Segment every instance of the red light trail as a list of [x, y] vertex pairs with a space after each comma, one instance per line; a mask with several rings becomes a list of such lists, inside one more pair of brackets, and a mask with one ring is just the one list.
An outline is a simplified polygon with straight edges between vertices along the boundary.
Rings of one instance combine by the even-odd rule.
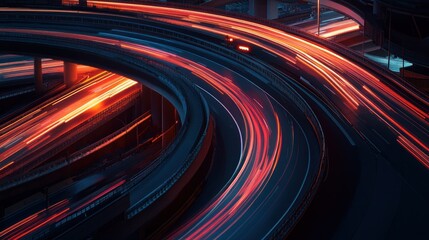
[[[299, 59], [319, 73], [324, 81], [329, 84], [334, 92], [339, 94], [351, 110], [356, 111], [361, 104], [367, 109], [372, 112], [394, 132], [398, 138], [404, 138], [408, 140], [410, 147], [403, 147], [425, 166], [429, 166], [429, 146], [421, 139], [429, 139], [428, 129], [429, 125], [429, 112], [423, 110], [401, 94], [393, 90], [376, 76], [358, 65], [327, 48], [316, 44], [303, 38], [290, 34], [274, 28], [257, 23], [225, 16], [182, 9], [175, 9], [167, 7], [97, 1], [88, 1], [88, 5], [103, 8], [112, 8], [126, 11], [139, 12], [157, 16], [168, 16], [170, 23], [190, 27], [201, 29], [215, 33], [221, 33], [225, 36], [233, 36], [262, 47], [294, 64], [297, 60], [290, 59]], [[414, 134], [394, 118], [403, 118], [389, 109], [384, 110], [385, 100], [390, 100], [408, 114], [415, 116], [413, 125], [419, 125]], [[429, 105], [428, 101], [415, 94], [404, 86], [398, 85], [403, 90], [423, 103], [425, 107]], [[363, 94], [369, 90], [379, 95], [377, 98], [370, 99]], [[279, 48], [274, 48], [270, 46], [255, 42], [254, 39], [262, 39]], [[207, 28], [204, 24], [216, 25], [218, 28]], [[291, 52], [294, 54], [285, 57], [282, 51]], [[420, 154], [414, 154], [410, 149], [419, 149]], [[178, 18], [172, 21], [171, 17]], [[361, 88], [366, 88], [364, 93]], [[352, 82], [346, 79], [353, 79]]]
[[[395, 135], [397, 143], [429, 169], [428, 125], [429, 113], [417, 105], [405, 95], [393, 90], [377, 76], [329, 49], [297, 36], [266, 26], [254, 22], [218, 15], [187, 10], [154, 6], [96, 1], [88, 1], [88, 6], [105, 7], [154, 15], [153, 19], [218, 34], [222, 36], [229, 36], [228, 41], [238, 39], [248, 42], [250, 46], [238, 46], [240, 50], [247, 52], [254, 46], [259, 47], [281, 57], [285, 61], [295, 64], [299, 62], [310, 69], [320, 77], [316, 81], [329, 89], [333, 94], [330, 98], [342, 100], [337, 104], [340, 110], [344, 108], [357, 115], [363, 110], [370, 112]], [[282, 127], [276, 112], [271, 113], [277, 121], [274, 125], [268, 126], [266, 117], [259, 103], [250, 97], [231, 80], [198, 63], [180, 56], [142, 45], [120, 41], [121, 48], [182, 67], [203, 80], [214, 89], [227, 96], [236, 104], [245, 122], [242, 143], [241, 167], [226, 189], [203, 210], [171, 236], [191, 239], [213, 237], [218, 237], [228, 229], [232, 228], [254, 202], [276, 168], [282, 146]], [[54, 33], [47, 31], [40, 32], [36, 30], [32, 33], [47, 35], [76, 38], [110, 44], [117, 44], [115, 40], [78, 34]], [[404, 87], [398, 85], [427, 107], [428, 102]], [[46, 132], [38, 132], [28, 143], [44, 136]], [[206, 23], [218, 27], [207, 27]], [[344, 115], [345, 119], [355, 116]], [[3, 164], [3, 168], [10, 167]]]
[[27, 113], [19, 119], [1, 127], [0, 132], [0, 176], [4, 177], [12, 173], [15, 169], [20, 168], [31, 162], [35, 158], [42, 148], [56, 140], [62, 135], [93, 116], [98, 113], [94, 109], [100, 111], [110, 106], [114, 103], [113, 99], [123, 94], [139, 88], [137, 82], [111, 73], [102, 72], [89, 79], [92, 82], [76, 89], [63, 96]]

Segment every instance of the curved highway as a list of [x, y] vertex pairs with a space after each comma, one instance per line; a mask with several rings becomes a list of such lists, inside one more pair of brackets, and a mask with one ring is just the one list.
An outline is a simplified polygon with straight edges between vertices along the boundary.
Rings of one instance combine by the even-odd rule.
[[[322, 127], [312, 109], [319, 109], [334, 122], [352, 146], [357, 142], [350, 132], [360, 135], [373, 149], [373, 154], [382, 154], [395, 161], [401, 156], [402, 161], [418, 162], [429, 168], [428, 130], [428, 100], [392, 77], [351, 58], [342, 55], [313, 41], [312, 37], [299, 32], [291, 33], [246, 19], [161, 6], [141, 5], [94, 1], [87, 1], [90, 6], [120, 10], [121, 12], [78, 13], [72, 10], [42, 10], [4, 9], [2, 19], [7, 22], [2, 28], [1, 41], [25, 46], [35, 41], [42, 46], [54, 46], [59, 49], [82, 49], [89, 45], [95, 49], [115, 48], [122, 53], [149, 59], [149, 63], [161, 63], [188, 77], [193, 87], [199, 91], [207, 102], [216, 124], [216, 142], [218, 150], [211, 170], [221, 172], [218, 177], [210, 175], [206, 184], [211, 187], [211, 192], [202, 194], [204, 200], [197, 200], [199, 207], [193, 207], [179, 222], [168, 230], [171, 238], [236, 238], [285, 236], [289, 232], [308, 205], [323, 175], [323, 169], [325, 141]], [[6, 14], [9, 10], [20, 16], [30, 16], [38, 21], [37, 28], [26, 25], [25, 21]], [[129, 222], [144, 208], [138, 207], [139, 200], [126, 211]], [[91, 25], [91, 29], [79, 30], [70, 26], [73, 21], [82, 21]], [[48, 18], [57, 18], [61, 24], [49, 24]], [[64, 210], [58, 210], [56, 217], [65, 215]], [[399, 147], [394, 151], [388, 151], [392, 144]], [[123, 229], [116, 232], [121, 235], [129, 229]], [[226, 165], [222, 175], [220, 163]], [[150, 86], [156, 86], [155, 82], [146, 82]], [[103, 64], [93, 63], [97, 68]], [[124, 179], [115, 184], [124, 184]], [[134, 77], [131, 72], [125, 76]], [[162, 174], [169, 174], [167, 168]], [[80, 39], [77, 44], [72, 39]], [[232, 134], [221, 133], [227, 131]]]
[[[429, 115], [428, 107], [429, 103], [427, 99], [420, 94], [407, 89], [407, 85], [383, 79], [360, 66], [329, 49], [297, 36], [277, 30], [267, 26], [229, 17], [187, 10], [179, 10], [156, 6], [145, 6], [129, 4], [111, 3], [96, 1], [89, 1], [89, 6], [104, 7], [130, 11], [138, 11], [149, 15], [155, 13], [169, 16], [167, 20], [152, 18], [181, 26], [202, 30], [225, 36], [236, 37], [270, 52], [293, 64], [300, 62], [313, 69], [318, 75], [322, 76], [321, 83], [327, 85], [328, 89], [338, 95], [334, 96], [324, 95], [344, 102], [344, 106], [338, 106], [347, 108], [351, 112], [355, 112], [359, 107], [377, 117], [381, 122], [385, 123], [396, 136], [396, 140], [423, 164], [429, 168], [429, 148], [427, 142], [428, 136], [427, 127]], [[265, 46], [254, 39], [268, 42]], [[354, 116], [345, 116], [351, 123]], [[398, 88], [406, 93], [400, 93], [393, 91]], [[396, 84], [395, 88], [391, 90], [390, 84]], [[394, 109], [400, 109], [403, 114], [399, 114]], [[178, 18], [173, 21], [169, 18]], [[210, 27], [205, 26], [210, 23]]]

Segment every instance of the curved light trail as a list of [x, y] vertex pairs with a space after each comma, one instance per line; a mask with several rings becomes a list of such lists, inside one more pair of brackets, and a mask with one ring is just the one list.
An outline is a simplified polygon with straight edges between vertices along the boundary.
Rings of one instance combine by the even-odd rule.
[[[206, 223], [198, 222], [209, 227], [210, 231], [189, 234], [196, 237], [219, 235], [238, 224], [237, 220], [245, 213], [249, 214], [251, 207], [258, 209], [255, 205], [255, 201], [259, 198], [264, 202], [264, 198], [261, 194], [276, 169], [280, 155], [281, 148], [286, 149], [282, 146], [283, 136], [280, 121], [270, 102], [266, 100], [257, 100], [251, 97], [230, 79], [221, 75], [198, 63], [179, 56], [156, 49], [122, 41], [120, 43], [121, 48], [140, 53], [175, 65], [191, 71], [198, 78], [204, 80], [207, 85], [213, 87], [221, 96], [225, 96], [236, 105], [244, 124], [240, 127], [244, 137], [241, 149], [241, 166], [223, 191], [213, 201], [211, 208], [216, 209], [212, 218], [207, 218], [204, 213], [200, 213], [200, 218], [209, 219]], [[93, 39], [89, 36], [82, 36], [78, 34], [62, 34], [55, 32], [51, 36], [58, 35], [81, 39]], [[33, 30], [33, 34], [51, 35], [49, 31], [43, 31]], [[225, 229], [225, 225], [219, 223], [226, 221], [231, 223], [229, 227]], [[296, 133], [292, 132], [290, 141], [293, 145], [295, 141], [293, 137]], [[110, 39], [102, 39], [109, 44], [115, 44]], [[303, 181], [308, 185], [306, 175]], [[310, 166], [308, 161], [304, 166]], [[223, 231], [218, 230], [223, 225]], [[290, 178], [286, 173], [285, 179]], [[284, 162], [288, 165], [289, 159]], [[301, 187], [297, 193], [300, 195]], [[304, 155], [310, 155], [309, 151]], [[304, 160], [309, 161], [310, 157]], [[317, 153], [313, 156], [317, 158]], [[280, 173], [281, 178], [284, 174]]]
[[[213, 200], [211, 205], [190, 223], [186, 224], [188, 229], [196, 229], [186, 233], [184, 225], [179, 233], [184, 235], [181, 237], [198, 238], [220, 236], [227, 230], [233, 228], [239, 218], [252, 207], [257, 198], [261, 197], [261, 192], [267, 184], [278, 163], [282, 146], [282, 128], [278, 117], [272, 106], [266, 103], [262, 106], [258, 101], [252, 98], [231, 80], [198, 63], [171, 53], [138, 44], [121, 41], [121, 48], [140, 53], [175, 65], [191, 71], [195, 76], [204, 81], [222, 95], [226, 96], [235, 104], [239, 111], [244, 123], [241, 131], [244, 137], [242, 141], [240, 161], [242, 165], [222, 193]], [[32, 33], [36, 33], [53, 36], [55, 35], [68, 36], [80, 39], [92, 39], [92, 37], [78, 34], [69, 35], [65, 33], [33, 30]], [[107, 43], [114, 44], [115, 40], [98, 38], [96, 39]], [[225, 225], [228, 221], [231, 224]], [[223, 230], [219, 231], [222, 226]]]
[[[397, 137], [397, 141], [418, 160], [429, 169], [429, 143], [424, 141], [429, 138], [429, 112], [427, 108], [429, 102], [400, 85], [401, 89], [407, 91], [411, 96], [424, 104], [423, 108], [416, 105], [413, 101], [392, 89], [378, 77], [356, 64], [323, 46], [318, 45], [307, 40], [268, 26], [244, 20], [224, 16], [181, 9], [173, 9], [168, 7], [95, 1], [88, 1], [89, 6], [104, 7], [130, 11], [136, 11], [150, 15], [168, 16], [166, 22], [177, 25], [200, 29], [230, 36], [235, 36], [248, 42], [259, 46], [273, 53], [294, 64], [299, 60], [315, 70], [322, 78], [322, 84], [328, 84], [331, 90], [341, 96], [340, 101], [346, 101], [350, 110], [354, 112], [362, 105], [388, 126]], [[392, 104], [393, 109], [401, 109], [400, 115], [391, 108], [386, 108], [386, 102]], [[378, 97], [371, 94], [367, 97], [367, 89], [376, 93]], [[261, 44], [253, 39], [269, 42], [269, 44]], [[354, 116], [344, 116], [351, 121]], [[210, 28], [204, 25], [210, 23]], [[215, 29], [212, 25], [216, 25]]]
[[0, 132], [0, 179], [10, 174], [15, 170], [23, 167], [30, 163], [42, 153], [51, 146], [59, 143], [58, 139], [64, 134], [70, 131], [97, 114], [98, 112], [108, 108], [116, 102], [112, 99], [118, 99], [132, 92], [141, 89], [135, 81], [107, 72], [102, 72], [87, 80], [92, 82], [77, 88], [61, 98], [53, 100], [42, 106], [27, 113], [16, 121], [1, 127]]
[[[391, 143], [401, 146], [423, 165], [429, 169], [428, 124], [429, 120], [428, 101], [399, 83], [392, 83], [391, 80], [375, 74], [329, 49], [306, 39], [274, 28], [246, 20], [208, 13], [157, 6], [95, 1], [88, 1], [88, 6], [104, 7], [142, 13], [149, 19], [166, 23], [176, 27], [186, 28], [215, 34], [221, 37], [229, 36], [249, 44], [251, 48], [257, 47], [278, 57], [275, 61], [282, 61], [297, 65], [309, 70], [309, 75], [317, 76], [310, 82], [303, 83], [309, 88], [315, 89], [319, 94], [325, 96], [324, 100], [332, 104], [353, 127], [369, 141], [366, 132], [373, 127], [381, 125], [390, 131], [395, 141]], [[239, 111], [239, 116], [243, 124], [239, 124], [242, 139], [239, 169], [225, 188], [217, 195], [197, 215], [174, 231], [170, 236], [190, 239], [216, 237], [225, 237], [227, 232], [232, 235], [238, 233], [233, 230], [248, 220], [244, 216], [254, 216], [269, 201], [262, 195], [264, 191], [274, 192], [276, 188], [268, 185], [277, 180], [288, 180], [290, 176], [284, 176], [287, 169], [293, 172], [289, 159], [282, 159], [280, 155], [291, 156], [285, 148], [285, 135], [289, 140], [292, 149], [311, 152], [309, 140], [303, 140], [307, 146], [295, 145], [295, 133], [304, 131], [292, 123], [289, 127], [283, 124], [288, 117], [283, 116], [283, 123], [274, 107], [275, 103], [266, 92], [259, 93], [267, 98], [263, 102], [258, 98], [254, 98], [234, 79], [223, 76], [213, 69], [178, 53], [173, 53], [130, 40], [116, 39], [113, 35], [97, 36], [87, 36], [76, 34], [34, 30], [34, 34], [63, 37], [67, 38], [72, 37], [107, 44], [116, 45], [125, 50], [143, 55], [187, 70], [206, 84], [200, 88], [221, 102], [225, 102], [220, 98], [228, 98], [228, 102], [232, 102]], [[301, 194], [302, 185], [296, 189], [289, 186], [281, 191], [289, 191], [297, 195]], [[300, 170], [305, 176], [302, 181], [307, 181], [308, 167]], [[369, 121], [377, 118], [377, 122], [366, 122], [367, 116]], [[264, 234], [265, 238], [274, 227]], [[407, 91], [399, 93], [396, 88]], [[295, 205], [296, 196], [290, 204]], [[208, 86], [212, 88], [208, 91], [204, 88]], [[283, 176], [273, 177], [276, 173]]]

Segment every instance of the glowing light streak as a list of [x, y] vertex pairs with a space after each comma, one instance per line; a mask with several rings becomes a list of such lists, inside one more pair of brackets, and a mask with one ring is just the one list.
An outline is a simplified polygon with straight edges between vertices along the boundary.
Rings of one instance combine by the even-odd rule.
[[0, 166], [0, 171], [1, 171], [8, 167], [14, 163], [14, 161], [12, 161], [10, 162], [5, 165], [1, 167]]
[[240, 45], [239, 44], [238, 49], [245, 52], [249, 52], [250, 50], [251, 49], [247, 46]]
[[12, 237], [11, 238], [11, 239], [16, 240], [21, 238], [36, 230], [45, 225], [49, 223], [57, 218], [61, 216], [65, 213], [71, 209], [69, 208], [67, 208], [49, 217], [44, 221], [35, 225], [16, 235]]

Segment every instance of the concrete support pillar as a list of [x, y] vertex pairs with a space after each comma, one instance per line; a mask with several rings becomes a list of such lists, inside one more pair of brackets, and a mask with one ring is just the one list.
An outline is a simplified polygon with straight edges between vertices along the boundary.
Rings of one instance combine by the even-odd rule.
[[87, 0], [79, 0], [79, 6], [83, 7], [87, 7]]
[[162, 145], [163, 147], [167, 145], [175, 134], [175, 129], [173, 126], [176, 120], [176, 112], [172, 104], [168, 100], [157, 93], [151, 90], [150, 98], [151, 106], [152, 120], [152, 124], [160, 130], [163, 135], [162, 138]]
[[380, 9], [379, 2], [378, 0], [374, 0], [373, 3], [373, 15], [377, 15], [376, 16], [380, 14]]
[[143, 113], [150, 110], [151, 108], [151, 94], [152, 90], [149, 88], [143, 85], [140, 86], [142, 86], [141, 103], [142, 101], [141, 108], [141, 109]]
[[274, 0], [267, 0], [267, 14], [266, 18], [269, 20], [276, 19], [278, 18], [278, 1]]
[[152, 125], [157, 128], [160, 129], [162, 129], [162, 97], [156, 92], [151, 90], [150, 93], [150, 108], [152, 116]]
[[258, 1], [256, 0], [249, 0], [248, 5], [248, 14], [252, 16], [255, 16], [255, 1]]
[[162, 146], [164, 147], [169, 143], [172, 141], [175, 136], [176, 132], [176, 128], [174, 126], [176, 119], [176, 112], [174, 107], [166, 98], [162, 97], [162, 131], [164, 134], [162, 138]]
[[0, 207], [0, 218], [3, 218], [5, 214], [5, 208], [3, 204], [1, 204]]
[[166, 98], [162, 97], [162, 116], [163, 120], [162, 123], [162, 127], [163, 131], [165, 131], [172, 127], [175, 122], [175, 109], [173, 106]]
[[269, 19], [269, 20], [278, 18], [278, 1], [274, 0], [249, 0], [249, 6], [248, 13], [253, 16], [262, 18]]
[[42, 62], [41, 58], [34, 58], [34, 72], [35, 84], [36, 92], [40, 94], [43, 93], [44, 89], [43, 81]]
[[71, 87], [75, 85], [77, 82], [77, 64], [64, 61], [64, 83], [65, 83], [67, 87]]
[[142, 85], [140, 85], [141, 89], [140, 93], [135, 104], [134, 103], [134, 108], [133, 117], [135, 117], [139, 116], [145, 112], [145, 108], [144, 104], [145, 101], [143, 93], [145, 87]]

